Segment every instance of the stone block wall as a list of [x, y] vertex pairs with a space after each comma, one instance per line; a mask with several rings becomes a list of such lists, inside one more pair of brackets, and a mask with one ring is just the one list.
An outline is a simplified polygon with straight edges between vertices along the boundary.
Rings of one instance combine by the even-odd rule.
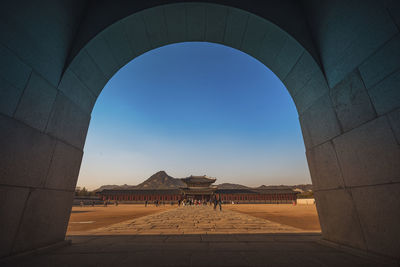
[[372, 252], [397, 258], [400, 254], [400, 229], [394, 225], [400, 225], [400, 212], [398, 208], [400, 197], [397, 191], [400, 185], [400, 148], [398, 140], [400, 100], [400, 82], [398, 78], [400, 70], [400, 35], [398, 19], [400, 14], [398, 1], [388, 1], [384, 4], [377, 1], [366, 1], [360, 6], [358, 1], [338, 1], [334, 2], [320, 1], [308, 1], [307, 8], [309, 21], [320, 55], [322, 64], [329, 86], [328, 100], [319, 100], [326, 102], [318, 107], [319, 112], [327, 114], [333, 112], [337, 119], [335, 127], [326, 125], [325, 130], [332, 129], [331, 135], [318, 131], [315, 136], [309, 131], [309, 125], [315, 126], [316, 119], [314, 115], [308, 117], [300, 115], [307, 152], [307, 156], [314, 188], [324, 238], [338, 243]]
[[0, 162], [0, 257], [40, 247], [63, 240], [71, 206], [73, 190], [77, 179], [92, 108], [103, 87], [118, 69], [138, 55], [163, 45], [185, 41], [206, 41], [220, 43], [240, 50], [254, 57], [271, 69], [283, 81], [291, 95], [298, 110], [324, 238], [341, 244], [392, 257], [400, 256], [400, 215], [399, 211], [400, 161], [400, 26], [399, 1], [356, 1], [288, 1], [245, 2], [229, 8], [230, 2], [217, 2], [224, 5], [195, 3], [162, 5], [157, 1], [147, 1], [140, 4], [134, 1], [106, 1], [102, 2], [68, 1], [35, 1], [0, 3]]
[[63, 95], [68, 93], [65, 84], [60, 88], [59, 84], [70, 45], [75, 36], [85, 3], [77, 1], [47, 1], [33, 2], [9, 1], [0, 3], [0, 178], [0, 257], [45, 246], [64, 240], [75, 186], [79, 171], [90, 113], [89, 109], [69, 103]]

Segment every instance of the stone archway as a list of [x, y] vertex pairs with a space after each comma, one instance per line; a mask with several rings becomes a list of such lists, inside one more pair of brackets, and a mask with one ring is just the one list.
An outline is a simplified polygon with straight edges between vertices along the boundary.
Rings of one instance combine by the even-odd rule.
[[[6, 101], [1, 102], [1, 186], [5, 230], [0, 230], [2, 243], [1, 256], [47, 245], [64, 239], [73, 191], [77, 179], [92, 108], [103, 87], [116, 71], [135, 57], [157, 47], [172, 43], [190, 41], [203, 41], [219, 43], [238, 49], [254, 57], [267, 66], [280, 78], [290, 92], [298, 110], [324, 238], [345, 245], [386, 255], [398, 256], [399, 243], [398, 214], [391, 209], [399, 208], [398, 194], [400, 169], [398, 92], [393, 89], [398, 78], [399, 61], [381, 62], [392, 54], [399, 43], [397, 21], [392, 21], [385, 14], [380, 30], [385, 29], [378, 42], [370, 44], [351, 61], [344, 58], [348, 50], [341, 51], [341, 60], [333, 60], [335, 49], [334, 42], [320, 30], [331, 26], [324, 19], [335, 21], [330, 15], [336, 7], [322, 4], [304, 5], [289, 1], [282, 3], [271, 1], [265, 5], [244, 5], [226, 6], [207, 3], [183, 3], [160, 5], [152, 2], [146, 6], [130, 3], [96, 3], [76, 8], [86, 15], [75, 26], [78, 30], [74, 37], [68, 39], [69, 28], [55, 38], [49, 33], [35, 29], [31, 31], [41, 34], [37, 37], [53, 42], [51, 47], [39, 42], [34, 44], [59, 56], [54, 58], [45, 53], [45, 61], [37, 60], [34, 55], [25, 53], [22, 39], [2, 40], [1, 54], [11, 65], [11, 70], [6, 68], [2, 81]], [[15, 27], [13, 20], [6, 17], [1, 25]], [[322, 18], [315, 15], [313, 9], [327, 15]], [[45, 14], [50, 18], [55, 13], [54, 9]], [[344, 12], [352, 7], [339, 6]], [[281, 18], [282, 14], [289, 14], [292, 18]], [[336, 25], [343, 33], [346, 28]], [[369, 8], [380, 5], [373, 2]], [[365, 33], [356, 28], [364, 38]], [[376, 67], [382, 62], [384, 68]], [[310, 22], [318, 26], [310, 27]]]

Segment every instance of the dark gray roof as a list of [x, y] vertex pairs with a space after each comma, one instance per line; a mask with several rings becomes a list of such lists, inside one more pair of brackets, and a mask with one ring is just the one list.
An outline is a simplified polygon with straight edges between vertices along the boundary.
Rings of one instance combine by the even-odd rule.
[[103, 194], [115, 194], [113, 195], [120, 194], [130, 194], [159, 195], [164, 195], [181, 194], [181, 190], [177, 189], [135, 189], [123, 190], [125, 189], [117, 190], [119, 189], [115, 190], [105, 189], [101, 191], [98, 193]]
[[265, 194], [272, 193], [279, 193], [283, 194], [292, 193], [298, 194], [299, 192], [292, 190], [294, 189], [289, 188], [285, 188], [283, 189], [251, 189], [259, 193]]
[[[177, 195], [182, 194], [182, 191], [178, 189], [130, 189], [126, 190], [122, 189], [105, 189], [97, 193], [106, 195], [107, 194], [117, 195], [120, 194], [155, 195]], [[214, 193], [221, 194], [297, 194], [300, 193], [291, 189], [217, 189]]]
[[210, 178], [206, 176], [192, 176], [185, 178], [181, 179], [183, 182], [188, 183], [213, 183], [217, 180], [214, 178]]
[[218, 194], [296, 194], [299, 192], [294, 191], [291, 189], [217, 189], [216, 192]]

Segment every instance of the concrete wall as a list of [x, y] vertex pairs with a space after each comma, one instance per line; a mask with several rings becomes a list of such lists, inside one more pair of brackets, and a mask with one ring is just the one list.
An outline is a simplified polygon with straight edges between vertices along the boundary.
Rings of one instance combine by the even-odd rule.
[[392, 257], [400, 256], [400, 201], [398, 192], [400, 188], [400, 107], [399, 1], [393, 1], [347, 1], [300, 1], [234, 2], [225, 5], [194, 3], [159, 5], [161, 1], [145, 1], [145, 5], [126, 1], [85, 2], [81, 1], [42, 1], [35, 3], [20, 0], [0, 3], [0, 139], [0, 218], [0, 257], [32, 249], [63, 240], [67, 223], [92, 108], [103, 87], [116, 71], [136, 56], [166, 44], [187, 41], [204, 41], [220, 43], [240, 50], [258, 59], [272, 70], [284, 83], [292, 96], [298, 110], [324, 239]]

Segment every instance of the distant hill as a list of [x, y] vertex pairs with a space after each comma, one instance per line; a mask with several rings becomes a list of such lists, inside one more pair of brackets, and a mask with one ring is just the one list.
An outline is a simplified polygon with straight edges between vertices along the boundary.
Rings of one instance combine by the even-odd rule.
[[117, 190], [118, 189], [120, 190], [133, 189], [137, 187], [132, 185], [128, 185], [124, 184], [126, 185], [104, 185], [92, 191], [96, 192], [103, 191], [101, 190], [108, 189], [113, 189]]
[[[93, 191], [97, 192], [106, 189], [122, 190], [131, 189], [176, 189], [185, 185], [179, 178], [175, 178], [170, 176], [164, 171], [159, 171], [143, 182], [135, 186], [133, 185], [104, 185]], [[262, 185], [258, 187], [255, 187], [255, 189], [300, 189], [304, 191], [312, 190], [312, 184], [301, 184], [299, 185]], [[252, 188], [239, 184], [227, 183], [224, 183], [217, 185], [219, 189], [247, 189]]]
[[217, 185], [219, 189], [249, 189], [249, 187], [243, 185], [237, 184], [227, 183], [224, 183]]
[[173, 189], [181, 187], [186, 185], [178, 178], [174, 178], [170, 176], [164, 171], [159, 171], [143, 182], [136, 186], [136, 189]]

